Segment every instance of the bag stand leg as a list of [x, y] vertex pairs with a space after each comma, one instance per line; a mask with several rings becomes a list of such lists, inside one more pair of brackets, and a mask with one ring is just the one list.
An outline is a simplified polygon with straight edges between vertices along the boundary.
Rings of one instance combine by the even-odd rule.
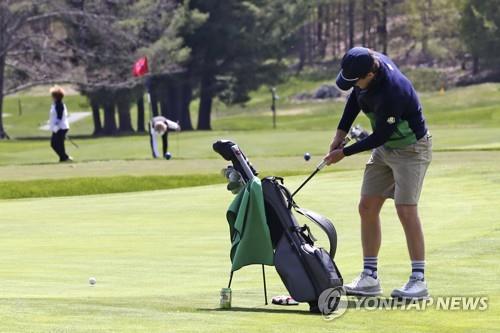
[[265, 273], [265, 269], [263, 264], [262, 267], [263, 283], [264, 294], [265, 300], [265, 305], [268, 305], [267, 296], [266, 280]]
[[233, 275], [233, 271], [231, 271], [230, 275], [229, 284], [228, 282], [228, 287], [226, 288], [230, 288], [231, 286]]
[[[262, 267], [263, 283], [264, 295], [265, 301], [265, 305], [268, 305], [267, 294], [267, 288], [266, 284], [265, 269], [263, 264]], [[233, 271], [231, 271], [230, 276], [230, 278], [228, 284], [228, 288], [232, 287], [231, 286], [233, 275]]]

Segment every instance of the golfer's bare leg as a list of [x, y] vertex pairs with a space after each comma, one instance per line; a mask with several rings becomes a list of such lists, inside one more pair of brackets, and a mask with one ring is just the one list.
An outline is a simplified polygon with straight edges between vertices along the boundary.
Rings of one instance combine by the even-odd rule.
[[428, 289], [424, 278], [425, 256], [425, 248], [422, 227], [418, 214], [418, 205], [403, 205], [399, 204], [395, 206], [406, 236], [406, 237], [409, 254], [412, 262], [412, 273], [408, 282], [401, 287], [393, 290], [390, 296], [397, 298], [419, 298], [417, 299], [428, 297]]
[[[376, 262], [381, 242], [380, 211], [386, 198], [378, 196], [370, 196], [362, 195], [359, 205], [359, 212], [361, 219], [361, 235], [363, 251], [363, 270], [359, 276], [350, 283], [345, 285], [344, 287], [348, 295], [369, 296], [378, 296], [382, 291], [379, 280], [376, 274]], [[375, 267], [369, 274], [368, 264]]]
[[425, 260], [425, 250], [424, 237], [421, 223], [418, 214], [418, 205], [402, 205], [400, 204], [396, 206], [397, 213], [404, 230], [407, 242], [408, 249], [410, 257], [412, 261], [418, 260], [421, 261]]
[[361, 237], [364, 257], [377, 257], [381, 243], [381, 232], [380, 219], [379, 215], [382, 207], [385, 201], [385, 198], [378, 196], [362, 196], [358, 207], [361, 220]]

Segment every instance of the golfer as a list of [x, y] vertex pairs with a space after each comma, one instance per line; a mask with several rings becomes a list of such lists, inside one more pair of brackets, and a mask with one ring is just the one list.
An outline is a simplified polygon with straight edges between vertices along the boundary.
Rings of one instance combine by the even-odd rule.
[[[381, 243], [380, 211], [387, 198], [394, 199], [397, 213], [404, 230], [411, 263], [411, 274], [408, 282], [401, 287], [392, 291], [391, 296], [399, 298], [423, 298], [428, 296], [428, 288], [424, 277], [425, 263], [424, 235], [418, 213], [418, 203], [426, 171], [431, 161], [432, 149], [431, 137], [427, 129], [418, 97], [411, 83], [387, 56], [363, 47], [355, 47], [347, 52], [342, 59], [341, 68], [336, 80], [338, 87], [343, 90], [353, 89], [348, 99], [329, 153], [325, 158], [328, 164], [336, 163], [349, 156], [368, 150], [372, 151], [365, 168], [359, 205], [359, 212], [361, 219], [361, 236], [364, 260], [362, 273], [351, 283], [345, 286], [347, 294], [353, 295], [374, 296], [382, 293], [377, 271], [378, 255]], [[366, 114], [372, 125], [373, 133], [363, 140], [346, 147], [342, 143], [352, 124], [361, 110]]]
[[68, 114], [67, 108], [62, 101], [64, 97], [64, 90], [59, 86], [54, 86], [49, 90], [53, 100], [49, 115], [49, 127], [52, 132], [51, 141], [51, 146], [58, 156], [60, 162], [68, 162], [72, 161], [72, 158], [66, 154], [65, 147], [65, 141], [66, 135], [69, 129]]
[[179, 124], [168, 119], [162, 116], [153, 117], [149, 123], [149, 127], [150, 141], [153, 157], [154, 158], [160, 157], [158, 149], [157, 137], [159, 136], [162, 138], [163, 158], [170, 159], [169, 155], [167, 155], [168, 149], [168, 134], [169, 130], [180, 131], [181, 129]]

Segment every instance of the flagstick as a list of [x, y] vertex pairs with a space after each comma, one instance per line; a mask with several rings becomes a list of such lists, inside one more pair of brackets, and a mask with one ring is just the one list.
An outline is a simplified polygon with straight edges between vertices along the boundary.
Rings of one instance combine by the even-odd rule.
[[176, 136], [176, 145], [177, 153], [176, 151], [177, 157], [178, 159], [179, 155], [179, 139], [180, 131], [177, 131]]
[[147, 96], [149, 107], [149, 111], [150, 115], [149, 119], [151, 120], [153, 118], [152, 115], [152, 109], [151, 96], [149, 91], [148, 89]]

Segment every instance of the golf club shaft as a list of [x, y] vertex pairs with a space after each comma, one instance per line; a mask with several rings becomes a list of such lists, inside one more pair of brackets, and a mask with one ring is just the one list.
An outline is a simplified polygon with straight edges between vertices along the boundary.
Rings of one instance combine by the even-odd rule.
[[[316, 168], [314, 172], [300, 185], [298, 189], [294, 191], [291, 197], [293, 198], [297, 192], [298, 193], [317, 173], [327, 165], [325, 160], [323, 160]], [[342, 142], [342, 147], [346, 145], [352, 139], [349, 133], [344, 139], [343, 144]]]
[[72, 137], [66, 136], [67, 138], [71, 143], [74, 147], [79, 149], [79, 146], [70, 138]]
[[294, 197], [296, 193], [300, 191], [309, 181], [311, 179], [321, 170], [317, 169], [300, 185], [298, 189], [296, 189], [292, 195], [292, 199]]
[[297, 192], [298, 193], [318, 172], [326, 166], [326, 162], [324, 159], [316, 168], [314, 172], [300, 185], [298, 189], [293, 192], [292, 197], [293, 198]]

